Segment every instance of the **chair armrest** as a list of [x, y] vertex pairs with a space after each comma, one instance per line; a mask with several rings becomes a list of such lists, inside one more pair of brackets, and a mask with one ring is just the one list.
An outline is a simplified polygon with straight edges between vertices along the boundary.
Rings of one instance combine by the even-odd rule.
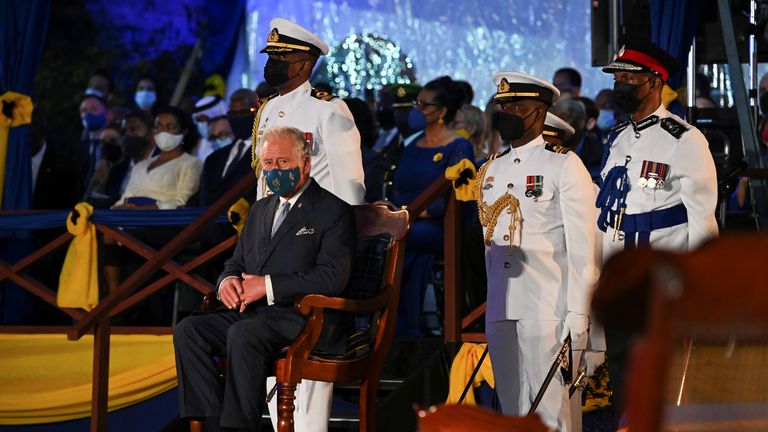
[[224, 305], [217, 297], [217, 292], [218, 291], [214, 290], [209, 292], [204, 295], [202, 303], [202, 307], [204, 311], [212, 311], [224, 306]]
[[387, 289], [375, 297], [363, 300], [339, 298], [340, 297], [332, 297], [316, 294], [307, 295], [300, 300], [297, 305], [300, 312], [304, 315], [310, 315], [312, 308], [323, 308], [363, 314], [370, 313], [383, 309], [387, 304], [389, 300], [389, 292]]

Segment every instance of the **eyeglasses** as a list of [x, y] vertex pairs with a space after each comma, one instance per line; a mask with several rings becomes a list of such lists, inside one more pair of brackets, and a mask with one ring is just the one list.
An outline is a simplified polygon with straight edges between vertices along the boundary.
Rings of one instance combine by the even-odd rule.
[[440, 106], [440, 104], [432, 103], [420, 100], [415, 100], [414, 102], [413, 100], [413, 105], [419, 108], [425, 109], [426, 108], [430, 106], [436, 106], [434, 107]]

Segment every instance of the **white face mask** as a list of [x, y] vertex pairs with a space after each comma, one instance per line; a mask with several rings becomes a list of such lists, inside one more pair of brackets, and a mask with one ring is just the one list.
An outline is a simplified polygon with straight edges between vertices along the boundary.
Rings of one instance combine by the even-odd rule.
[[182, 143], [184, 136], [183, 134], [174, 135], [167, 132], [160, 132], [154, 135], [155, 142], [157, 146], [161, 151], [166, 152], [174, 149]]

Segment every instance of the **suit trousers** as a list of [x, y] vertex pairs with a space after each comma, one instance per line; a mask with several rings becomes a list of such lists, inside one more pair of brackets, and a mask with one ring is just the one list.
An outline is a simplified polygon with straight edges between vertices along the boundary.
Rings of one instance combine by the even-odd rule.
[[[504, 415], [521, 416], [526, 415], [545, 379], [548, 371], [560, 347], [559, 337], [562, 330], [562, 321], [514, 320], [486, 322], [486, 336], [498, 395]], [[536, 412], [547, 426], [566, 432], [571, 432], [570, 403], [568, 399], [568, 391], [561, 374], [556, 372]]]
[[[174, 329], [174, 339], [180, 399], [180, 417], [220, 417], [220, 426], [251, 431], [260, 431], [262, 411], [265, 398], [265, 384], [267, 376], [273, 374], [274, 360], [279, 351], [293, 341], [305, 326], [307, 320], [288, 306], [273, 306], [259, 305], [248, 309], [243, 313], [233, 310], [224, 310], [186, 317]], [[225, 379], [221, 379], [213, 357], [227, 355], [227, 373]]]

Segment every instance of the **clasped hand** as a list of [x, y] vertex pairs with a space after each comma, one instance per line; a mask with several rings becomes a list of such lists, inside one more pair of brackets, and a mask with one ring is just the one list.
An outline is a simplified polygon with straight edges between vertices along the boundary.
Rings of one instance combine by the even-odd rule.
[[228, 309], [239, 309], [240, 312], [244, 312], [248, 305], [261, 299], [266, 295], [266, 290], [265, 277], [261, 276], [242, 273], [240, 278], [236, 277], [232, 277], [224, 280], [219, 289], [219, 296], [221, 300]]

